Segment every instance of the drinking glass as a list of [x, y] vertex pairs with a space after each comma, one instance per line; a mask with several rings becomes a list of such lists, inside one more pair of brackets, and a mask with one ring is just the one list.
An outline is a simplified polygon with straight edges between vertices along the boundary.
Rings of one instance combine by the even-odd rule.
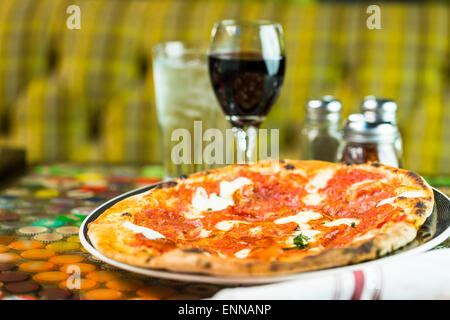
[[[168, 179], [215, 167], [215, 164], [207, 164], [202, 158], [202, 133], [210, 128], [224, 129], [223, 123], [221, 124], [220, 108], [215, 97], [209, 80], [207, 62], [207, 45], [192, 44], [174, 41], [159, 44], [153, 47], [153, 61], [154, 83], [156, 99], [156, 105], [162, 148], [162, 154], [165, 176]], [[177, 133], [181, 130], [188, 133], [190, 138], [188, 142], [189, 150], [182, 151], [188, 156], [182, 162], [174, 158], [174, 152], [181, 141]]]
[[238, 154], [238, 162], [250, 163], [257, 160], [256, 152], [257, 130], [270, 110], [279, 94], [284, 78], [286, 58], [282, 27], [277, 23], [266, 21], [247, 21], [226, 20], [216, 23], [212, 32], [209, 54], [208, 54], [210, 79], [215, 93], [221, 107], [233, 128]]

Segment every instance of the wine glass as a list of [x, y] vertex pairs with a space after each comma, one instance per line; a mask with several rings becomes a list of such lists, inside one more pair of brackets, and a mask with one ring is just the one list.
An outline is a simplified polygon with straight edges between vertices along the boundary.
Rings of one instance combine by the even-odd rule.
[[267, 115], [278, 96], [284, 78], [286, 58], [282, 27], [277, 23], [266, 21], [247, 21], [225, 20], [215, 24], [212, 33], [210, 48], [208, 53], [209, 73], [213, 88], [220, 105], [231, 124], [236, 138], [237, 154], [238, 163], [250, 163], [257, 160], [256, 152], [257, 130]]

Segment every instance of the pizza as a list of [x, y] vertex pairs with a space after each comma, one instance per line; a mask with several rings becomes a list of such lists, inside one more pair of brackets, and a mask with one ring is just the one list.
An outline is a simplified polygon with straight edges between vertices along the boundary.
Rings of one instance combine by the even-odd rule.
[[105, 256], [135, 266], [176, 271], [229, 276], [262, 276], [300, 272], [346, 265], [380, 257], [409, 243], [416, 237], [417, 231], [432, 212], [434, 200], [431, 187], [416, 173], [376, 163], [349, 165], [315, 161], [277, 160], [265, 160], [256, 163], [244, 165], [231, 165], [221, 168], [193, 174], [158, 184], [149, 191], [130, 197], [115, 204], [88, 225], [88, 236], [95, 248]]

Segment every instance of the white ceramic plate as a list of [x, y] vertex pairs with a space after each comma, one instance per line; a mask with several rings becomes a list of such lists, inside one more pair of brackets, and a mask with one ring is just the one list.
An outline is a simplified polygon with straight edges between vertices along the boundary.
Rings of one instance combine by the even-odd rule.
[[169, 271], [138, 267], [113, 260], [103, 255], [92, 246], [87, 234], [87, 225], [94, 220], [101, 214], [116, 203], [127, 198], [148, 191], [159, 184], [155, 184], [125, 193], [103, 204], [94, 210], [84, 221], [80, 228], [79, 236], [82, 244], [88, 252], [106, 263], [121, 269], [153, 277], [192, 282], [197, 282], [221, 284], [263, 284], [314, 277], [337, 272], [370, 266], [374, 264], [387, 262], [402, 257], [427, 251], [435, 247], [447, 239], [450, 235], [450, 199], [438, 190], [434, 189], [435, 200], [435, 204], [433, 212], [419, 231], [415, 240], [406, 246], [384, 257], [374, 260], [357, 264], [335, 268], [301, 273], [277, 276], [254, 277], [230, 276], [219, 276], [189, 273], [180, 273]]

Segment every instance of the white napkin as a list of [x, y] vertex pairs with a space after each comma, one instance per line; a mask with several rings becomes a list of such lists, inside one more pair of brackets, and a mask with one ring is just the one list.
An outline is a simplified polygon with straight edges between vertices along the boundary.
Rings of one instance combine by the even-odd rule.
[[444, 299], [450, 299], [450, 249], [440, 249], [413, 256], [397, 258], [387, 262], [381, 262], [359, 270], [344, 271], [317, 277], [291, 281], [268, 285], [227, 289], [219, 291], [212, 299], [233, 300], [293, 300], [303, 300], [318, 299], [322, 300], [335, 299]]

